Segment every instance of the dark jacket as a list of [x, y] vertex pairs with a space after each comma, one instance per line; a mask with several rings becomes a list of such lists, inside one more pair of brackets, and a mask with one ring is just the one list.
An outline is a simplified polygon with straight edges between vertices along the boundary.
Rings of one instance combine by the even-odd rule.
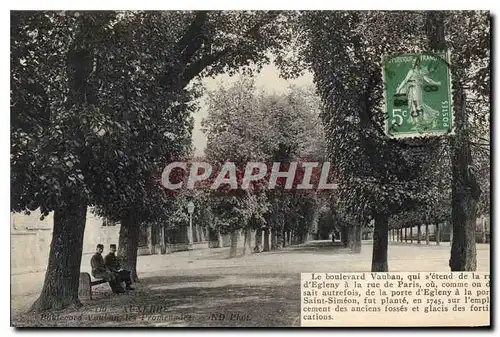
[[91, 260], [92, 276], [97, 277], [96, 275], [102, 275], [102, 274], [107, 272], [107, 269], [103, 258], [101, 254], [96, 252], [92, 257]]
[[115, 271], [119, 270], [121, 267], [119, 259], [118, 259], [114, 253], [110, 253], [105, 256], [104, 260], [106, 267], [108, 267], [110, 270]]

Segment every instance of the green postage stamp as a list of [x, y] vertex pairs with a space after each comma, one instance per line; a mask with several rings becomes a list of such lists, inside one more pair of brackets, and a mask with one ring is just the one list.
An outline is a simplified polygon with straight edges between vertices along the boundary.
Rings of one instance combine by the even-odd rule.
[[383, 57], [384, 100], [388, 118], [386, 122], [386, 134], [393, 138], [403, 138], [446, 135], [452, 132], [453, 128], [452, 97], [449, 53], [441, 52], [437, 53], [403, 54]]

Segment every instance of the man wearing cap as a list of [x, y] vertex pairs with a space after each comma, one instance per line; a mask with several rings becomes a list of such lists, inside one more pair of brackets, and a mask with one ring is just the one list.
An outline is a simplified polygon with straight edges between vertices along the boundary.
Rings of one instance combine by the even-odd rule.
[[110, 252], [105, 256], [104, 261], [105, 264], [108, 269], [117, 274], [119, 278], [119, 282], [125, 282], [127, 290], [135, 290], [131, 286], [132, 281], [130, 276], [131, 272], [122, 268], [119, 260], [115, 254], [116, 252], [116, 244], [110, 244]]
[[96, 253], [92, 256], [91, 261], [91, 269], [92, 267], [91, 273], [94, 278], [106, 280], [109, 284], [111, 288], [114, 293], [121, 293], [125, 292], [121, 285], [121, 281], [118, 274], [115, 274], [113, 271], [106, 267], [102, 254], [104, 246], [102, 244], [98, 244], [96, 249]]

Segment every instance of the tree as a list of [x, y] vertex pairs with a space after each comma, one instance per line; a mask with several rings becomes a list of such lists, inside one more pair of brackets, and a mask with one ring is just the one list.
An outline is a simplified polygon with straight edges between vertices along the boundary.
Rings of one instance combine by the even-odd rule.
[[[254, 92], [254, 82], [244, 78], [228, 88], [221, 86], [208, 95], [209, 114], [202, 124], [207, 137], [206, 158], [216, 167], [215, 171], [217, 175], [221, 167], [227, 162], [232, 162], [237, 170], [238, 182], [240, 187], [246, 163], [250, 161], [255, 161], [263, 158], [261, 139], [266, 139], [266, 135], [261, 135], [264, 128], [262, 111], [255, 109], [257, 102]], [[216, 219], [216, 227], [222, 234], [231, 233], [231, 244], [230, 257], [235, 257], [237, 246], [237, 234], [240, 229], [245, 229], [246, 242], [250, 242], [249, 231], [252, 224], [256, 225], [262, 221], [262, 213], [267, 210], [267, 204], [265, 198], [254, 194], [251, 190], [231, 190], [225, 186], [217, 190], [209, 192], [212, 211]]]
[[[441, 29], [440, 43], [447, 44], [455, 58], [452, 66], [456, 135], [451, 139], [452, 153], [452, 215], [453, 239], [450, 262], [451, 271], [476, 271], [475, 225], [481, 193], [481, 186], [478, 181], [474, 166], [471, 147], [483, 143], [489, 128], [490, 108], [489, 104], [490, 96], [490, 64], [489, 60], [490, 46], [490, 32], [489, 16], [487, 12], [477, 11], [460, 12], [462, 13], [442, 12], [435, 13], [428, 19]], [[489, 190], [489, 176], [488, 183], [483, 185]], [[469, 34], [463, 34], [464, 29], [468, 30]]]
[[[275, 94], [257, 93], [252, 80], [248, 78], [244, 78], [227, 88], [223, 86], [208, 94], [209, 114], [203, 125], [208, 140], [206, 152], [208, 158], [218, 163], [228, 160], [235, 163], [242, 174], [247, 161], [266, 161], [268, 179], [273, 162], [282, 162], [281, 171], [286, 170], [291, 161], [322, 161], [324, 154], [323, 134], [319, 120], [319, 100], [310, 88], [290, 87], [285, 94]], [[268, 245], [268, 233], [272, 233], [272, 242], [271, 249], [281, 249], [285, 243], [285, 238], [291, 238], [293, 232], [299, 232], [303, 241], [311, 223], [307, 212], [314, 214], [315, 194], [310, 191], [296, 191], [295, 186], [302, 182], [303, 168], [298, 165], [293, 188], [289, 190], [283, 189], [284, 179], [278, 179], [276, 188], [260, 193], [261, 189], [254, 191], [247, 196], [249, 205], [258, 206], [251, 214], [247, 225], [242, 221], [237, 222], [236, 230], [244, 228], [247, 236], [251, 228], [257, 230], [256, 242], [261, 242], [264, 229], [264, 250]], [[216, 193], [217, 197], [222, 197], [220, 193]], [[261, 251], [258, 245], [255, 250]]]
[[[330, 210], [332, 213], [335, 228], [342, 232], [344, 245], [349, 248], [349, 252], [357, 254], [361, 253], [362, 245], [362, 241], [363, 223], [359, 219], [355, 217], [345, 208], [345, 204], [335, 195], [330, 203]], [[365, 228], [367, 228], [368, 224], [364, 224]]]
[[[138, 93], [139, 98], [136, 102], [130, 94], [125, 104], [140, 108], [141, 118], [134, 126], [138, 136], [127, 143], [128, 150], [134, 149], [132, 156], [146, 162], [145, 153], [150, 155], [146, 160], [151, 167], [143, 171], [150, 175], [156, 173], [151, 170], [161, 171], [161, 164], [170, 158], [186, 154], [186, 140], [189, 140], [193, 122], [188, 117], [191, 111], [186, 106], [194, 97], [184, 89], [191, 80], [205, 71], [212, 75], [226, 68], [250, 64], [251, 57], [259, 57], [266, 42], [260, 35], [254, 41], [246, 35], [250, 31], [257, 33], [261, 25], [272, 30], [269, 26], [279, 13], [261, 16], [224, 15], [218, 12], [183, 13], [189, 17], [180, 21], [185, 24], [192, 20], [186, 28], [179, 27], [177, 33], [182, 35], [181, 41], [175, 41], [180, 35], [173, 35], [170, 30], [163, 29], [151, 38], [169, 14], [149, 13], [129, 14], [130, 26], [142, 25], [142, 29], [135, 34], [134, 49], [137, 54], [135, 66], [143, 70], [144, 75], [143, 82], [131, 85], [130, 80], [124, 83], [125, 89], [130, 88], [134, 94], [137, 87], [142, 88]], [[137, 244], [137, 225], [161, 215], [156, 211], [164, 208], [151, 209], [147, 193], [136, 193], [144, 190], [148, 177], [134, 180], [139, 186], [130, 186], [127, 192], [119, 189], [115, 193], [117, 201], [108, 199], [100, 209], [101, 213], [109, 217], [120, 217], [122, 223], [120, 239], [120, 252], [125, 255], [124, 260], [131, 269], [135, 271]], [[217, 34], [223, 34], [229, 46], [236, 42], [242, 53], [248, 53], [249, 60], [232, 60], [236, 57], [227, 47], [219, 44], [224, 38], [213, 39]], [[240, 20], [238, 27], [228, 35], [228, 27], [218, 21], [224, 19], [227, 25], [233, 25], [238, 16]], [[258, 41], [260, 45], [251, 51], [243, 51], [248, 45]], [[170, 58], [164, 58], [166, 41], [170, 49], [166, 50]], [[125, 58], [130, 59], [130, 53], [124, 52]], [[115, 40], [118, 46], [127, 44]], [[132, 165], [131, 172], [135, 171], [136, 166]], [[155, 119], [158, 123], [149, 123]], [[167, 113], [162, 112], [167, 106]], [[145, 136], [151, 141], [145, 141]]]
[[[54, 232], [46, 277], [41, 296], [34, 306], [35, 310], [60, 309], [72, 304], [78, 305], [78, 278], [87, 206], [97, 206], [98, 212], [115, 217], [121, 213], [123, 230], [139, 224], [131, 216], [138, 213], [135, 207], [136, 196], [148, 196], [151, 177], [162, 168], [154, 165], [160, 161], [164, 163], [182, 147], [191, 127], [184, 105], [190, 98], [185, 88], [195, 77], [241, 67], [249, 69], [252, 64], [267, 60], [267, 51], [280, 49], [285, 44], [289, 32], [285, 14], [278, 12], [13, 12], [11, 41], [12, 109], [11, 163], [12, 169], [12, 211], [41, 208], [43, 215], [55, 210]], [[129, 242], [122, 240], [122, 248], [129, 253], [126, 260], [134, 260], [133, 250], [124, 246], [135, 244], [134, 233], [128, 231]], [[123, 178], [132, 175], [138, 180], [136, 186], [124, 186]], [[174, 131], [172, 136], [169, 129], [181, 130], [180, 136]], [[152, 139], [159, 139], [160, 146], [156, 147]], [[157, 97], [154, 93], [164, 93], [165, 97]]]
[[[388, 218], [391, 214], [412, 209], [432, 197], [437, 185], [431, 178], [437, 167], [431, 163], [441, 148], [439, 140], [431, 139], [397, 141], [388, 139], [382, 130], [386, 118], [381, 108], [382, 86], [380, 56], [397, 52], [426, 50], [422, 15], [417, 12], [351, 12], [308, 12], [303, 14], [301, 20], [306, 43], [301, 48], [304, 63], [313, 70], [316, 85], [324, 106], [322, 117], [327, 135], [331, 135], [328, 142], [331, 157], [336, 160], [336, 167], [339, 177], [338, 201], [343, 204], [342, 208], [357, 222], [366, 226], [373, 219], [375, 223], [372, 262], [372, 271], [387, 271]], [[413, 45], [401, 45], [400, 41], [413, 41]]]
[[[250, 79], [243, 79], [228, 88], [222, 87], [209, 94], [209, 115], [204, 123], [208, 141], [206, 155], [217, 162], [228, 160], [235, 163], [239, 168], [249, 161], [267, 161], [268, 178], [273, 162], [279, 162], [283, 164], [280, 170], [285, 171], [292, 161], [311, 161], [322, 162], [324, 157], [324, 139], [319, 118], [319, 100], [310, 88], [291, 87], [283, 94], [256, 93], [253, 83]], [[285, 179], [278, 179], [277, 186], [265, 192], [265, 196], [256, 193], [258, 209], [250, 218], [250, 228], [258, 230], [256, 240], [260, 243], [262, 226], [264, 226], [264, 250], [268, 245], [268, 235], [271, 231], [271, 249], [281, 249], [285, 243], [285, 237], [290, 238], [292, 232], [299, 232], [303, 241], [311, 223], [307, 212], [314, 214], [315, 194], [310, 191], [296, 191], [295, 186], [302, 182], [303, 168], [298, 164], [293, 188], [289, 190], [283, 188]], [[238, 222], [241, 227], [243, 222]]]
[[11, 41], [11, 107], [12, 123], [11, 128], [12, 210], [17, 211], [41, 209], [43, 216], [54, 210], [54, 226], [47, 270], [42, 292], [32, 308], [39, 310], [54, 308], [58, 309], [73, 305], [81, 305], [78, 299], [78, 281], [87, 208], [93, 201], [90, 194], [93, 184], [91, 173], [94, 169], [91, 160], [92, 150], [104, 146], [92, 124], [100, 118], [97, 112], [98, 96], [98, 87], [93, 71], [93, 52], [98, 49], [101, 37], [108, 32], [106, 25], [115, 15], [109, 12], [97, 12], [83, 16], [74, 13], [52, 12], [12, 12]]

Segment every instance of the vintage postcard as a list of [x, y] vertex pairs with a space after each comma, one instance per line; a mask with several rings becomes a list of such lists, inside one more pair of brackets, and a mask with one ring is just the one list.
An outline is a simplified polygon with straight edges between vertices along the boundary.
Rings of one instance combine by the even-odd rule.
[[250, 11], [206, 10], [22, 11], [10, 11], [10, 239], [11, 327], [489, 327], [491, 310], [490, 277], [490, 117], [490, 13], [486, 11], [312, 11], [270, 10]]

